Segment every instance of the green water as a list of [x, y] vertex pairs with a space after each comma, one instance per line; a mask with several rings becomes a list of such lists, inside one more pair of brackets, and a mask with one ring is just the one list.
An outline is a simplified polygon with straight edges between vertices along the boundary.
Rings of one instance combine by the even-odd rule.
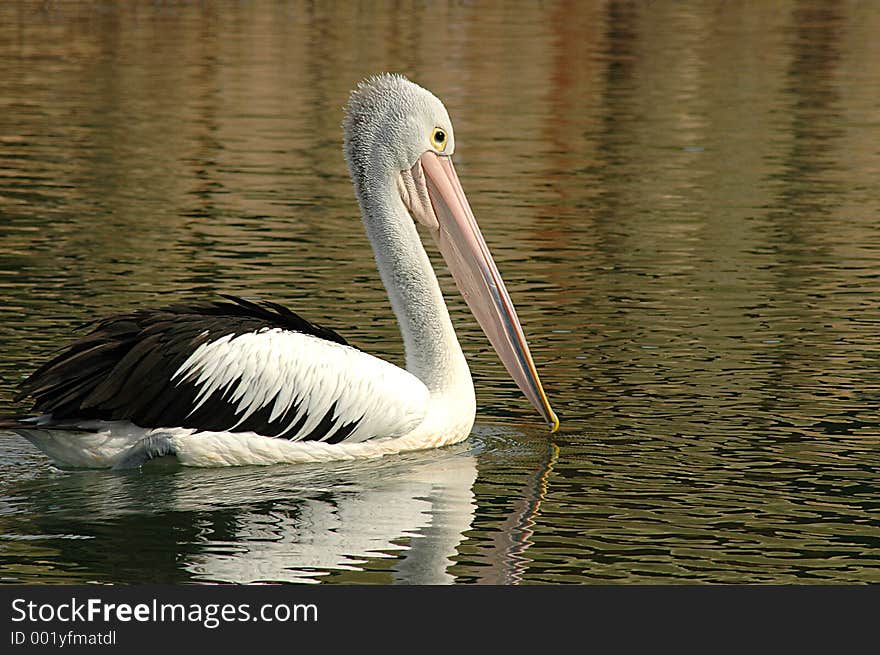
[[470, 441], [450, 449], [340, 465], [198, 470], [158, 464], [126, 473], [61, 471], [14, 433], [0, 433], [0, 581], [29, 583], [275, 581], [462, 583], [880, 582], [880, 310], [880, 4], [808, 2], [546, 2], [504, 7], [478, 3], [392, 4], [5, 2], [0, 15], [0, 414], [27, 411], [12, 401], [16, 384], [75, 333], [77, 324], [112, 311], [234, 293], [280, 301], [374, 354], [402, 363], [400, 338], [364, 236], [341, 154], [341, 108], [357, 80], [386, 69], [405, 73], [443, 98], [455, 123], [458, 173], [514, 300], [562, 428], [552, 437], [509, 378], [440, 265], [438, 270], [477, 384], [478, 420]]

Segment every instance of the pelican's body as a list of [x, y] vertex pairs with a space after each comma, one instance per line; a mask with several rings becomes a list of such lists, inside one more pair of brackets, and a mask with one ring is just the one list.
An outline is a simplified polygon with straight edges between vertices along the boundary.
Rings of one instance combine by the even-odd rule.
[[416, 220], [432, 233], [468, 303], [519, 386], [554, 429], [558, 423], [543, 392], [513, 306], [478, 229], [451, 163], [454, 139], [447, 111], [436, 97], [400, 76], [382, 75], [361, 84], [348, 101], [345, 126], [345, 152], [364, 223], [405, 344], [406, 371], [352, 347], [333, 331], [311, 324], [283, 307], [228, 297], [226, 301], [134, 311], [99, 321], [91, 332], [35, 372], [23, 385], [23, 394], [34, 396], [37, 417], [0, 421], [36, 444], [60, 465], [78, 467], [132, 467], [158, 456], [173, 454], [185, 465], [212, 466], [351, 459], [446, 445], [466, 439], [473, 425], [476, 409], [473, 383], [435, 276], [416, 229]]

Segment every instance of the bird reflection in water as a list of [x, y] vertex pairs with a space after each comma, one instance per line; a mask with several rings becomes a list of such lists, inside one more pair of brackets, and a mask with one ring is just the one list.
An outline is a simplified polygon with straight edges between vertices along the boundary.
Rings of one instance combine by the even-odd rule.
[[[501, 518], [490, 542], [461, 552], [477, 517], [479, 499], [473, 491], [481, 458], [500, 456], [480, 440], [434, 452], [410, 454], [391, 459], [313, 466], [197, 470], [158, 460], [139, 472], [59, 472], [34, 478], [9, 491], [19, 505], [0, 522], [21, 523], [8, 528], [16, 534], [52, 535], [40, 540], [39, 550], [52, 549], [64, 581], [93, 580], [96, 571], [111, 572], [113, 582], [220, 582], [227, 583], [298, 582], [445, 584], [463, 580], [487, 583], [519, 583], [528, 565], [527, 552], [558, 450], [554, 444], [543, 445], [544, 454], [531, 453], [532, 471], [522, 481], [522, 492]], [[31, 559], [27, 539], [2, 560]]]

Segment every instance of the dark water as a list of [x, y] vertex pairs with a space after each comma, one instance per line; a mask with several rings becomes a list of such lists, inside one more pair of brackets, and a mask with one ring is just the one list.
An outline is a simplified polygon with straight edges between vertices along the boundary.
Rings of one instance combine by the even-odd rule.
[[552, 437], [510, 381], [442, 270], [440, 274], [477, 382], [479, 410], [473, 438], [452, 449], [340, 465], [199, 470], [157, 464], [127, 473], [59, 471], [19, 436], [0, 433], [0, 580], [32, 583], [269, 581], [390, 582], [724, 582], [837, 583], [880, 582], [880, 145], [880, 4], [872, 2], [547, 2], [504, 8], [476, 3], [328, 5], [261, 2], [4, 2], [0, 13], [0, 413], [27, 410], [11, 401], [17, 383], [91, 317], [117, 310], [227, 292], [280, 300], [376, 354], [401, 362], [400, 339], [364, 237], [341, 155], [341, 107], [356, 80], [382, 70], [403, 71], [444, 98], [456, 125], [458, 172], [518, 307], [562, 429]]

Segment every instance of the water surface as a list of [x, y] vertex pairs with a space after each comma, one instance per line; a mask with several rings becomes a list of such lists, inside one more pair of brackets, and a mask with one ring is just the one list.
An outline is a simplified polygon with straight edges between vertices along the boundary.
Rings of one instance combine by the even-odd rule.
[[505, 8], [489, 4], [125, 3], [94, 2], [3, 2], [0, 14], [0, 413], [27, 411], [12, 400], [17, 383], [74, 334], [77, 324], [111, 311], [231, 293], [281, 301], [377, 355], [402, 363], [400, 339], [360, 224], [341, 153], [341, 108], [357, 80], [384, 69], [403, 72], [443, 97], [456, 125], [458, 172], [517, 306], [562, 428], [551, 437], [503, 369], [440, 265], [438, 271], [476, 380], [479, 410], [472, 439], [454, 448], [358, 463], [217, 470], [186, 469], [159, 462], [134, 472], [62, 472], [17, 435], [0, 432], [0, 581], [35, 583], [98, 582], [616, 583], [727, 582], [822, 583], [880, 582], [880, 335], [880, 5], [869, 2], [547, 2]]

